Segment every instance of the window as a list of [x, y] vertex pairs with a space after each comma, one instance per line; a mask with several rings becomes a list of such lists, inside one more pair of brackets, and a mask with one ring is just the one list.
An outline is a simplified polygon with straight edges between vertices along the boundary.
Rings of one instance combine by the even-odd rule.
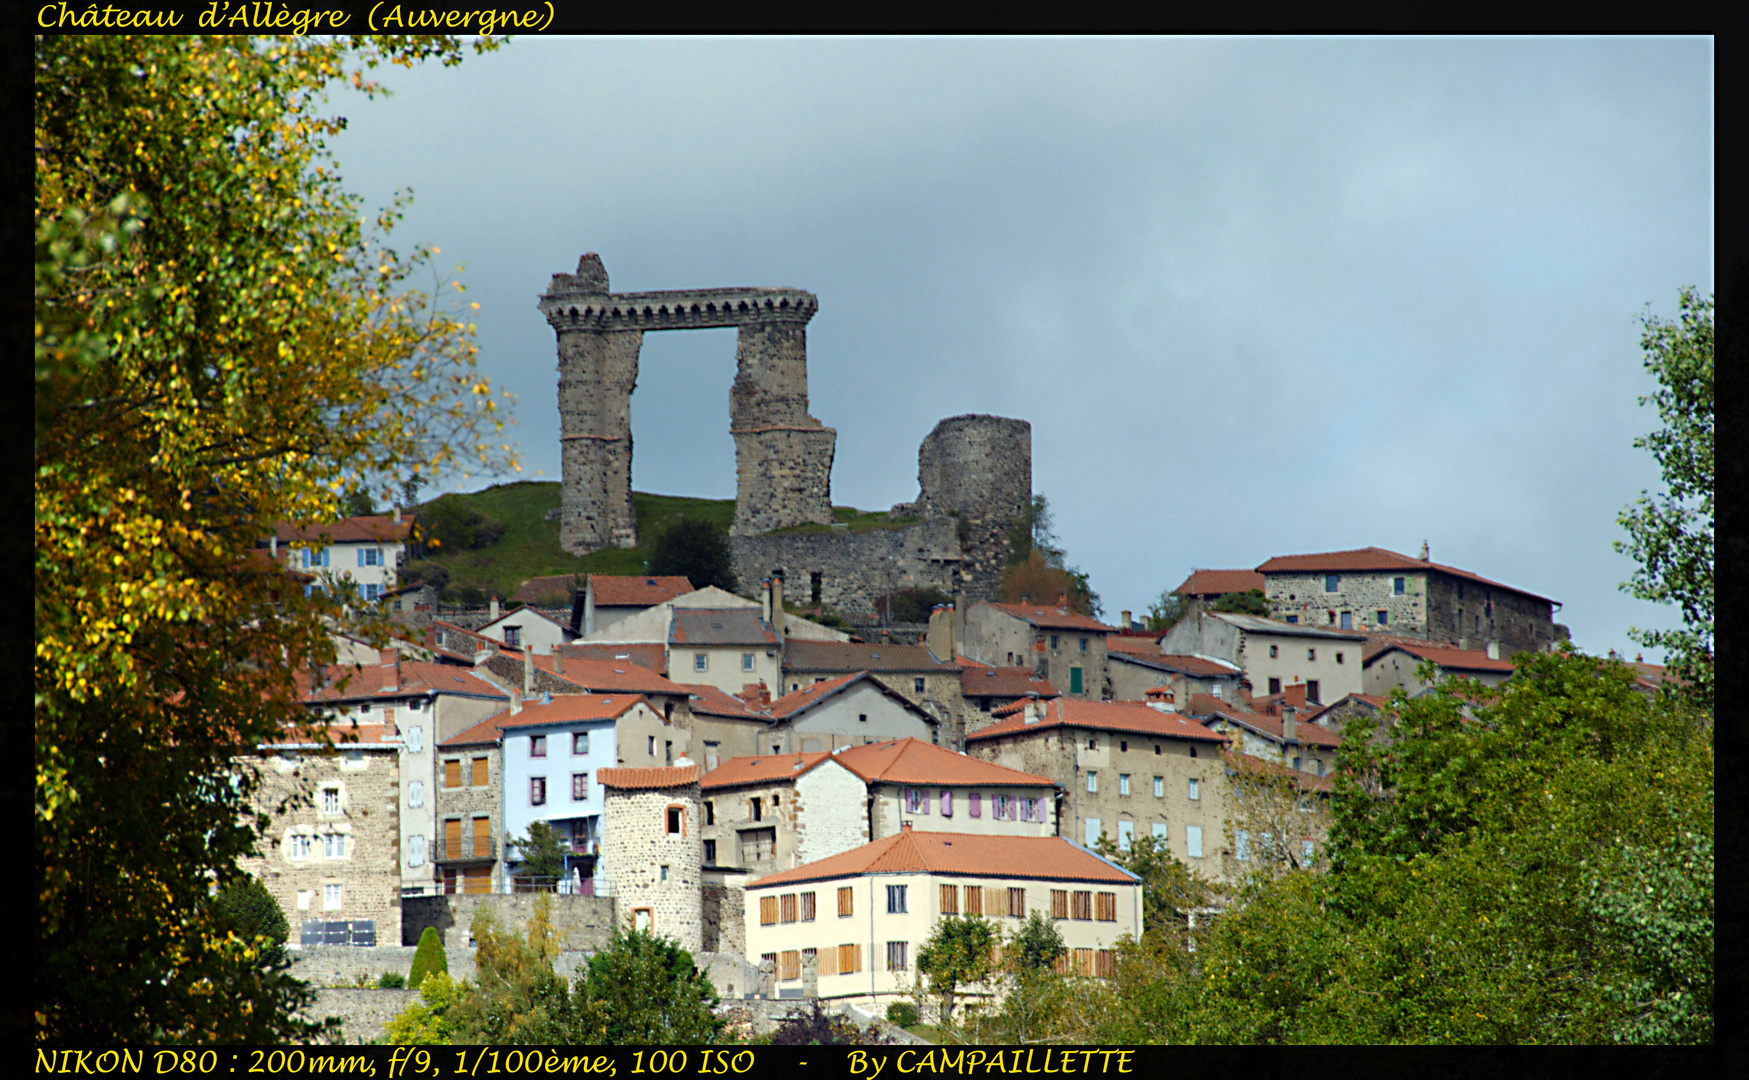
[[1050, 635], [1050, 648], [1054, 651], [1059, 649], [1059, 635]]
[[1249, 861], [1251, 856], [1250, 836], [1248, 830], [1237, 830], [1235, 834], [1235, 858], [1241, 861]]
[[546, 781], [544, 777], [536, 777], [530, 779], [529, 799], [532, 806], [544, 805], [546, 798]]
[[1096, 818], [1085, 818], [1084, 847], [1095, 848], [1102, 834], [1102, 829], [1100, 820]]
[[749, 799], [749, 805], [750, 809], [749, 820], [757, 822], [763, 820], [762, 810], [763, 812], [762, 801], [759, 797]]
[[409, 836], [407, 863], [413, 867], [422, 866], [425, 860], [426, 848], [426, 838], [422, 835]]
[[837, 913], [839, 917], [851, 917], [854, 913], [853, 888], [848, 886], [837, 888]]
[[648, 933], [653, 932], [653, 908], [636, 908], [633, 913], [633, 923], [634, 931], [640, 931]]
[[812, 891], [800, 894], [800, 921], [811, 922], [816, 920], [817, 906], [817, 894]]
[[1088, 650], [1088, 638], [1082, 636], [1079, 640], [1079, 651], [1085, 654]]
[[939, 888], [939, 896], [940, 914], [946, 916], [959, 914], [959, 891], [957, 886], [952, 884], [941, 884]]
[[1316, 652], [1315, 648], [1308, 648], [1307, 653], [1307, 657], [1308, 661], [1316, 661]]
[[338, 910], [342, 909], [343, 894], [342, 885], [335, 883], [324, 884], [323, 890], [324, 904], [324, 910]]
[[653, 757], [655, 753], [655, 737], [652, 735], [647, 737], [647, 751], [648, 755]]
[[778, 896], [765, 896], [760, 898], [760, 925], [775, 925], [778, 921]]
[[797, 894], [783, 894], [779, 899], [779, 921], [783, 923], [793, 923], [798, 921], [798, 899]]
[[1088, 741], [1088, 751], [1097, 750], [1098, 746], [1097, 739], [1096, 737], [1090, 737]]
[[714, 802], [706, 801], [704, 804], [704, 824], [709, 825], [717, 824], [714, 811]]
[[1188, 779], [1188, 790], [1187, 795], [1189, 799], [1194, 800], [1199, 799], [1199, 783], [1198, 779], [1193, 777]]
[[313, 853], [313, 841], [309, 835], [300, 833], [290, 835], [289, 841], [288, 858], [297, 859], [303, 859], [310, 858]]
[[1051, 918], [1056, 919], [1068, 919], [1068, 891], [1052, 889], [1050, 893], [1051, 901]]
[[673, 748], [671, 739], [664, 742], [664, 760], [666, 765], [672, 765], [673, 759]]
[[1186, 850], [1189, 857], [1199, 858], [1203, 857], [1202, 840], [1202, 830], [1200, 826], [1186, 826]]
[[1011, 807], [1010, 796], [1003, 794], [993, 795], [993, 817], [998, 820], [1010, 820], [1014, 818]]
[[1339, 665], [1344, 664], [1344, 653], [1340, 652], [1335, 652], [1335, 662]]
[[908, 971], [908, 942], [902, 941], [888, 942], [886, 946], [886, 955], [887, 971]]
[[1340, 579], [1338, 574], [1327, 574], [1325, 578], [1325, 586], [1324, 591], [1328, 593], [1338, 592]]
[[408, 790], [408, 805], [415, 808], [423, 806], [423, 785], [421, 781], [414, 780], [409, 783]]
[[695, 653], [693, 659], [694, 668], [695, 672], [704, 672], [708, 670], [708, 654], [704, 653]]
[[1155, 822], [1152, 826], [1151, 834], [1154, 839], [1161, 842], [1159, 846], [1163, 848], [1164, 845], [1169, 838], [1169, 828], [1166, 822]]
[[1308, 703], [1321, 703], [1320, 681], [1316, 680], [1308, 680], [1306, 684], [1306, 696]]
[[476, 757], [471, 760], [471, 786], [478, 787], [489, 787], [489, 757]]
[[1315, 760], [1316, 775], [1320, 776], [1324, 775], [1324, 761], [1320, 758]]
[[359, 567], [380, 566], [382, 554], [380, 549], [362, 548], [357, 551], [357, 563]]
[[1279, 677], [1272, 677], [1268, 679], [1268, 694], [1272, 696], [1282, 693], [1282, 685]]
[[1072, 894], [1071, 917], [1076, 920], [1087, 921], [1092, 921], [1092, 893], [1088, 891], [1076, 891]]
[[1097, 771], [1089, 770], [1086, 775], [1086, 790], [1090, 793], [1098, 792]]
[[982, 793], [974, 791], [968, 794], [968, 816], [975, 818], [981, 817], [982, 801]]
[[588, 732], [577, 732], [573, 734], [572, 743], [572, 751], [573, 755], [587, 755], [589, 752], [589, 736]]
[[1381, 626], [1385, 626], [1389, 624], [1389, 612], [1383, 608], [1376, 611], [1376, 625]]
[[750, 653], [743, 653], [741, 659], [742, 672], [754, 672], [755, 659], [754, 654]]
[[979, 886], [964, 886], [964, 914], [981, 916], [985, 914], [984, 905], [984, 889]]
[[375, 602], [381, 598], [382, 586], [377, 583], [368, 583], [363, 586], [363, 599], [370, 602]]
[[1101, 892], [1096, 895], [1095, 920], [1100, 921], [1113, 922], [1117, 921], [1117, 898], [1114, 892]]
[[749, 830], [740, 834], [740, 857], [743, 864], [763, 862], [771, 860], [775, 855], [775, 829], [765, 829]]
[[1153, 795], [1157, 798], [1163, 798], [1164, 794], [1164, 776], [1153, 776]]
[[1127, 797], [1130, 793], [1130, 774], [1120, 774], [1119, 779], [1119, 794]]
[[1348, 630], [1352, 629], [1352, 612], [1345, 610], [1340, 612], [1339, 621], [1340, 628], [1344, 630]]
[[571, 787], [571, 796], [574, 801], [583, 801], [589, 798], [588, 778], [588, 772], [573, 773]]
[[446, 760], [444, 764], [444, 787], [449, 788], [458, 788], [462, 786], [461, 771], [461, 764], [460, 759]]
[[1278, 658], [1279, 646], [1275, 644], [1271, 644], [1269, 647], [1269, 658]]
[[1025, 821], [1034, 821], [1034, 801], [1029, 798], [1022, 797], [1019, 801], [1020, 809], [1020, 820]]
[[717, 846], [715, 840], [706, 840], [704, 843], [704, 861], [705, 865], [714, 866], [717, 860]]
[[1298, 624], [1299, 618], [1297, 614], [1290, 614], [1285, 617], [1285, 622], [1291, 625]]
[[861, 971], [862, 961], [860, 944], [844, 944], [837, 947], [837, 974], [853, 974]]
[[1299, 771], [1301, 770], [1301, 757], [1295, 756], [1292, 760], [1294, 770]]
[[925, 679], [922, 677], [915, 677], [913, 680], [914, 692], [919, 695], [925, 694]]
[[887, 912], [890, 914], [907, 912], [906, 901], [906, 885], [887, 885], [886, 889], [887, 901]]
[[684, 835], [684, 808], [679, 806], [670, 806], [666, 808], [665, 818], [666, 834], [671, 835]]
[[329, 787], [322, 790], [322, 813], [330, 815], [339, 814], [341, 810], [341, 792], [339, 788]]
[[1025, 889], [1018, 887], [1010, 887], [1006, 889], [1007, 915], [1014, 918], [1024, 918], [1026, 913], [1025, 898]]
[[547, 754], [547, 737], [544, 735], [535, 735], [530, 737], [530, 757], [535, 758], [544, 758]]
[[1083, 689], [1083, 679], [1082, 668], [1078, 667], [1070, 667], [1070, 693], [1081, 693]]
[[665, 883], [669, 881], [670, 875], [670, 867], [667, 865], [661, 865], [659, 869], [659, 878], [660, 882]]
[[509, 626], [504, 628], [504, 640], [506, 645], [512, 647], [520, 647], [520, 627], [516, 626]]
[[1392, 591], [1394, 595], [1405, 595], [1406, 591], [1406, 578], [1400, 576], [1393, 579]]
[[1122, 820], [1118, 821], [1118, 845], [1120, 850], [1127, 851], [1131, 848], [1133, 839], [1134, 825], [1133, 821]]
[[943, 817], [951, 817], [953, 814], [953, 796], [950, 790], [940, 790], [940, 812]]

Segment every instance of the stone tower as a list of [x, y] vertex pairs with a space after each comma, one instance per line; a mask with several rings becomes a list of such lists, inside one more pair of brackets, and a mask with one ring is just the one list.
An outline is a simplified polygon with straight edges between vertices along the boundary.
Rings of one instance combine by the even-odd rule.
[[703, 849], [699, 780], [702, 769], [684, 759], [672, 767], [601, 769], [596, 775], [604, 790], [601, 872], [616, 903], [616, 914], [622, 928], [643, 928], [674, 941], [697, 957], [703, 947]]
[[735, 326], [738, 330], [737, 373], [730, 395], [731, 429], [737, 452], [737, 498], [733, 534], [744, 537], [799, 523], [831, 523], [830, 478], [836, 434], [808, 413], [805, 328], [819, 306], [813, 294], [794, 288], [734, 288], [626, 293], [610, 293], [608, 275], [598, 254], [583, 255], [574, 274], [555, 274], [538, 306], [557, 334], [562, 454], [561, 545], [575, 555], [609, 546], [632, 547], [638, 542], [631, 498], [630, 396], [636, 385], [642, 338], [645, 331]]

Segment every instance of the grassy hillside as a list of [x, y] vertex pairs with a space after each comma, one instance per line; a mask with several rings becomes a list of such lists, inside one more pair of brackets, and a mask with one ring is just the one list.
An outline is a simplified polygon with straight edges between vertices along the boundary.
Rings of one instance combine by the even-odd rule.
[[[430, 549], [425, 557], [448, 568], [450, 594], [470, 586], [507, 598], [529, 577], [571, 573], [642, 574], [657, 536], [681, 516], [713, 522], [727, 529], [733, 521], [734, 499], [712, 500], [632, 492], [640, 543], [632, 549], [609, 548], [580, 557], [564, 552], [559, 543], [560, 485], [556, 482], [527, 481], [500, 485], [475, 493], [445, 495], [417, 508], [427, 519], [436, 507], [453, 502], [501, 523], [504, 531], [494, 544], [475, 550]], [[884, 514], [867, 514], [849, 507], [835, 507], [835, 519], [850, 524], [853, 531], [877, 526]], [[825, 526], [813, 526], [808, 529], [825, 531]]]

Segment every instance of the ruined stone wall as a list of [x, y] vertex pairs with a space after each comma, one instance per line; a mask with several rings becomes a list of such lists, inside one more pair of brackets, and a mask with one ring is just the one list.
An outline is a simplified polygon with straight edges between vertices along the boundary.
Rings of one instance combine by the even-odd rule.
[[[875, 618], [875, 598], [888, 592], [908, 588], [935, 588], [951, 595], [964, 584], [958, 570], [963, 560], [954, 519], [940, 519], [892, 529], [730, 537], [736, 575], [743, 581], [759, 581], [776, 569], [785, 570], [785, 600], [799, 608], [821, 605], [848, 618]], [[813, 587], [818, 574], [818, 598]]]
[[616, 919], [616, 900], [611, 897], [524, 893], [508, 894], [455, 894], [408, 897], [404, 899], [405, 940], [411, 949], [427, 926], [436, 929], [447, 953], [452, 977], [459, 979], [472, 973], [457, 965], [471, 965], [470, 928], [477, 913], [488, 909], [501, 925], [523, 933], [540, 896], [545, 895], [551, 903], [551, 924], [558, 933], [561, 950], [586, 952], [601, 949], [611, 941]]
[[919, 447], [919, 515], [926, 519], [955, 518], [965, 558], [960, 568], [964, 586], [960, 591], [966, 601], [999, 599], [1000, 575], [1008, 554], [1008, 532], [1026, 511], [1032, 496], [1031, 461], [1031, 429], [1028, 421], [980, 414], [968, 414], [941, 420]]

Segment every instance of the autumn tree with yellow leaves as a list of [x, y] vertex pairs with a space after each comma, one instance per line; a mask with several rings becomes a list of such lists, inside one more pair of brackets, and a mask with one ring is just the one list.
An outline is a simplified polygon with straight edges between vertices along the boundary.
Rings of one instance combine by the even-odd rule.
[[34, 682], [36, 899], [34, 1026], [38, 1040], [102, 1043], [281, 1041], [317, 1036], [320, 1028], [296, 1015], [309, 999], [265, 942], [219, 919], [212, 897], [258, 840], [254, 777], [234, 762], [303, 717], [295, 676], [332, 658], [324, 623], [343, 598], [309, 595], [257, 546], [275, 522], [329, 523], [366, 465], [389, 491], [444, 467], [495, 466], [508, 457], [492, 392], [475, 371], [475, 349], [455, 283], [432, 277], [431, 250], [396, 251], [385, 244], [397, 207], [366, 228], [324, 145], [345, 123], [322, 112], [327, 88], [348, 83], [368, 96], [382, 90], [369, 77], [384, 63], [459, 62], [466, 48], [453, 38], [304, 39], [38, 37], [34, 48], [35, 624]]

